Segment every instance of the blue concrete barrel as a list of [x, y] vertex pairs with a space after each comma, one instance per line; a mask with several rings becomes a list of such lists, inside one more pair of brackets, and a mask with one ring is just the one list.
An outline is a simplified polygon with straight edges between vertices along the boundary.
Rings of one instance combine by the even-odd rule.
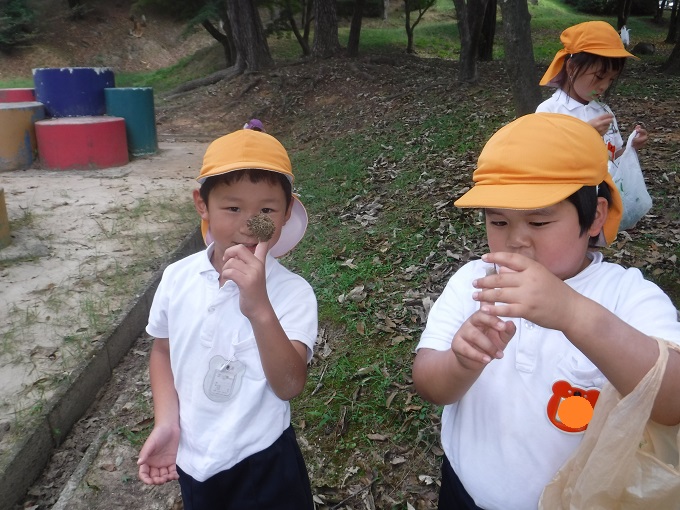
[[40, 102], [25, 102], [0, 103], [0, 172], [29, 168], [33, 164], [34, 154], [37, 154], [37, 144], [35, 130], [35, 123], [45, 118], [44, 107]]
[[108, 88], [104, 90], [107, 115], [125, 118], [125, 123], [128, 148], [131, 155], [136, 156], [156, 153], [158, 148], [154, 106], [153, 88], [149, 87], [123, 87], [119, 88]]
[[105, 88], [115, 86], [114, 74], [111, 69], [102, 67], [71, 67], [69, 68], [39, 68], [33, 69], [34, 84], [36, 100], [44, 104], [46, 115], [50, 117], [67, 117], [103, 115], [106, 111], [104, 92]]

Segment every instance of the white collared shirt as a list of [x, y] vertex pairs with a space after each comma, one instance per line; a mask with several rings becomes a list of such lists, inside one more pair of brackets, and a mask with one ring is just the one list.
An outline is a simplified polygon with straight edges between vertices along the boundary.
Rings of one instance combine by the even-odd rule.
[[[171, 366], [180, 405], [180, 441], [176, 464], [198, 481], [202, 481], [271, 445], [290, 424], [290, 403], [278, 398], [267, 382], [250, 322], [239, 310], [239, 287], [231, 280], [219, 288], [219, 275], [210, 262], [212, 245], [205, 250], [187, 257], [167, 267], [155, 295], [146, 330], [154, 338], [169, 338]], [[289, 339], [300, 341], [307, 346], [309, 362], [316, 339], [318, 323], [316, 298], [310, 285], [301, 277], [288, 270], [268, 254], [266, 261], [266, 283], [268, 295], [277, 316]], [[206, 395], [204, 383], [211, 373], [211, 361], [218, 356], [227, 360], [236, 359], [246, 367], [239, 389], [228, 402], [215, 402]]]
[[[442, 419], [442, 446], [453, 468], [477, 505], [488, 510], [524, 510], [537, 508], [541, 491], [582, 440], [582, 433], [560, 430], [548, 413], [549, 401], [561, 398], [552, 391], [555, 381], [566, 381], [573, 387], [585, 390], [600, 390], [606, 381], [601, 371], [558, 331], [546, 329], [522, 319], [512, 319], [518, 330], [505, 350], [503, 359], [492, 361], [460, 401], [444, 408]], [[680, 343], [680, 327], [672, 301], [654, 284], [644, 279], [639, 270], [603, 262], [601, 253], [593, 253], [593, 262], [566, 283], [581, 294], [599, 303], [634, 327], [647, 334]], [[485, 276], [486, 263], [478, 260], [467, 263], [456, 272], [431, 310], [426, 327], [417, 348], [448, 350], [455, 334], [463, 323], [480, 305], [470, 297], [474, 291], [471, 281]]]
[[[597, 101], [591, 101], [585, 105], [570, 97], [566, 92], [561, 89], [557, 89], [553, 95], [538, 106], [536, 112], [556, 113], [569, 115], [580, 119], [587, 122], [606, 113], [613, 114], [610, 108], [604, 103]], [[614, 116], [610, 127], [603, 137], [605, 144], [608, 146], [611, 156], [612, 152], [611, 146], [614, 153], [623, 147], [624, 143], [615, 116]]]

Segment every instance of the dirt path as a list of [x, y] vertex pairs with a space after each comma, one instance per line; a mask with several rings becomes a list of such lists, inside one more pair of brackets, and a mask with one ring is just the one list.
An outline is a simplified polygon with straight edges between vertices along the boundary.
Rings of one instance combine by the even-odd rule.
[[0, 422], [9, 435], [46, 402], [62, 381], [68, 381], [70, 372], [91, 352], [92, 347], [126, 306], [132, 292], [147, 281], [163, 255], [173, 250], [196, 222], [189, 200], [206, 144], [201, 142], [175, 142], [162, 142], [156, 155], [135, 160], [123, 167], [89, 171], [52, 171], [33, 169], [0, 174], [0, 185], [4, 190], [12, 232], [12, 245], [0, 251]]

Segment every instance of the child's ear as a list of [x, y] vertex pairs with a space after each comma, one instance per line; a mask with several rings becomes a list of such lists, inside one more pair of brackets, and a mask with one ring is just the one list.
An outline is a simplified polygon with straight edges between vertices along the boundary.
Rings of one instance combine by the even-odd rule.
[[607, 199], [603, 197], [598, 197], [596, 210], [595, 217], [591, 225], [588, 230], [588, 235], [591, 237], [597, 237], [600, 233], [607, 218], [609, 205]]
[[195, 208], [198, 213], [203, 220], [207, 221], [209, 220], [208, 216], [208, 209], [207, 205], [203, 199], [200, 194], [200, 190], [196, 188], [193, 192], [193, 197]]
[[292, 213], [293, 205], [294, 207], [295, 198], [291, 199], [291, 200], [286, 212], [284, 220], [284, 225], [290, 218]]

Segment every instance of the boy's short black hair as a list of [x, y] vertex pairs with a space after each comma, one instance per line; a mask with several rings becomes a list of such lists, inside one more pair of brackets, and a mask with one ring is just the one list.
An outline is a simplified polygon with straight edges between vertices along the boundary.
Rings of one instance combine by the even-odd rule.
[[[568, 92], [571, 88], [573, 83], [585, 70], [594, 65], [597, 66], [598, 73], [605, 73], [610, 71], [614, 71], [618, 73], [617, 77], [612, 86], [607, 89], [603, 95], [603, 99], [607, 99], [610, 93], [614, 88], [625, 66], [626, 57], [606, 57], [585, 52], [580, 52], [567, 57], [561, 71], [558, 74], [553, 81], [562, 89]], [[568, 64], [572, 67], [571, 77], [567, 71]]]
[[[575, 206], [578, 214], [580, 228], [580, 235], [584, 234], [594, 222], [597, 208], [597, 201], [598, 197], [604, 197], [610, 206], [612, 202], [611, 191], [605, 181], [598, 186], [584, 186], [566, 199]], [[594, 236], [590, 238], [590, 245], [594, 246], [600, 236]]]
[[287, 176], [281, 173], [267, 170], [257, 169], [245, 169], [243, 170], [237, 170], [222, 174], [208, 177], [201, 185], [199, 192], [202, 199], [207, 206], [209, 195], [211, 191], [216, 185], [221, 184], [231, 185], [233, 183], [238, 182], [247, 177], [252, 183], [265, 182], [273, 185], [280, 184], [286, 197], [286, 211], [290, 207], [292, 200], [292, 186]]

